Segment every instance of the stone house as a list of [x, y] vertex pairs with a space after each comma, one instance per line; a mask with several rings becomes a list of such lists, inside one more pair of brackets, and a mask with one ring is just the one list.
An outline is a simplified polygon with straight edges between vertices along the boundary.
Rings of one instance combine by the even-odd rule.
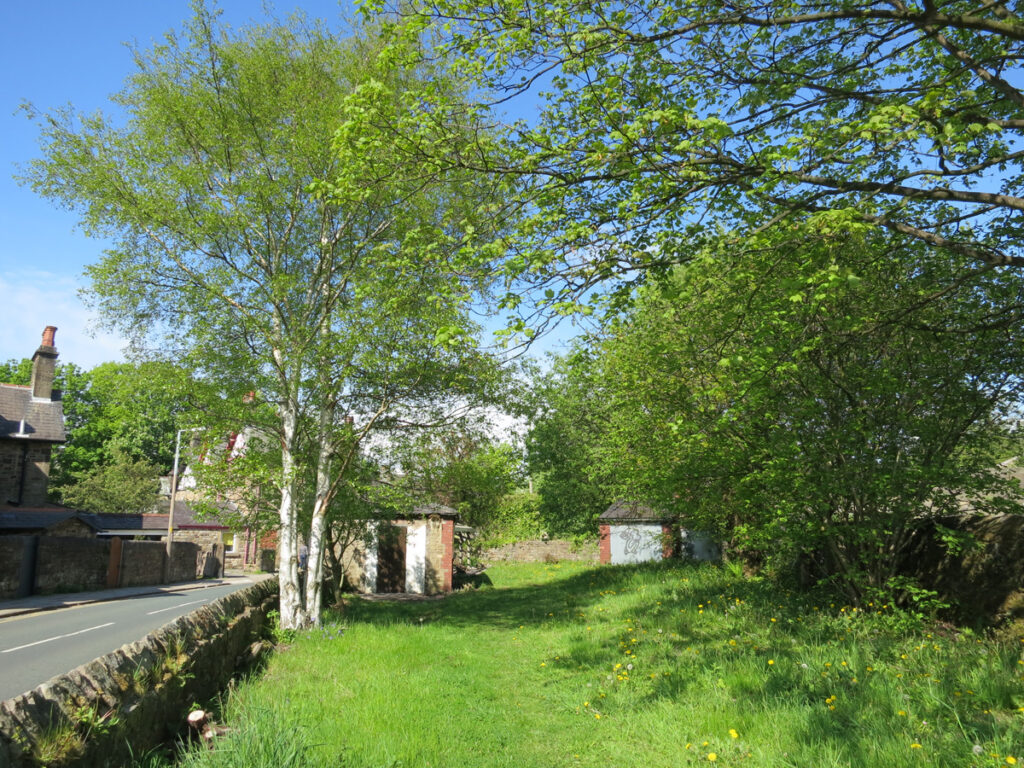
[[31, 382], [28, 386], [0, 384], [0, 507], [30, 508], [46, 506], [53, 446], [66, 442], [61, 394], [53, 388], [58, 353], [54, 345], [56, 326], [47, 326], [43, 333], [41, 345], [33, 355]]
[[451, 592], [453, 588], [454, 532], [458, 513], [452, 508], [436, 504], [426, 504], [414, 508], [408, 515], [394, 520], [368, 523], [367, 537], [347, 549], [342, 556], [346, 580], [350, 587], [364, 593], [405, 593], [431, 595]]

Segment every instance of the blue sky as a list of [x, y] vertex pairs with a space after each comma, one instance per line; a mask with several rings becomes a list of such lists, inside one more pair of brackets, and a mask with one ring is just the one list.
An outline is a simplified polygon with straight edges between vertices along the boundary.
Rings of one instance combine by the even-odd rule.
[[[45, 111], [71, 103], [78, 111], [90, 112], [107, 107], [107, 96], [117, 91], [133, 68], [128, 42], [146, 48], [190, 17], [189, 0], [51, 0], [35, 3], [5, 0], [0, 6], [0, 160], [0, 360], [30, 356], [38, 345], [45, 325], [58, 326], [56, 341], [62, 359], [89, 368], [105, 360], [122, 359], [122, 339], [102, 331], [91, 337], [97, 323], [77, 296], [84, 267], [98, 258], [105, 245], [76, 231], [76, 215], [56, 208], [13, 180], [17, 167], [38, 154], [35, 126], [17, 108], [25, 100]], [[342, 28], [341, 14], [351, 15], [353, 6], [346, 0], [277, 0], [272, 10], [279, 19], [300, 8], [309, 16], [328, 20], [333, 28]], [[226, 22], [235, 28], [265, 17], [259, 0], [220, 0]]]

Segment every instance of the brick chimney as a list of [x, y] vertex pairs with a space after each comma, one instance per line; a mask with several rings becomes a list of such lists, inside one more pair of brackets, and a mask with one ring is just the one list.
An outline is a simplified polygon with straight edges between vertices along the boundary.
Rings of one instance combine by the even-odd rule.
[[34, 354], [32, 360], [32, 367], [31, 386], [33, 398], [48, 400], [52, 399], [56, 362], [58, 354], [54, 344], [55, 333], [57, 329], [55, 326], [47, 326], [43, 332], [41, 345]]

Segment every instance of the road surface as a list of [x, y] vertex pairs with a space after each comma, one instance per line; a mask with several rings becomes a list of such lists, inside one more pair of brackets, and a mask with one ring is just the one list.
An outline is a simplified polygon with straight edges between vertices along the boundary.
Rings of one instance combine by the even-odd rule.
[[32, 689], [51, 678], [113, 651], [125, 644], [139, 640], [152, 631], [177, 618], [230, 593], [250, 586], [252, 582], [239, 580], [235, 583], [131, 597], [122, 599], [12, 617], [0, 621], [0, 700], [11, 698]]

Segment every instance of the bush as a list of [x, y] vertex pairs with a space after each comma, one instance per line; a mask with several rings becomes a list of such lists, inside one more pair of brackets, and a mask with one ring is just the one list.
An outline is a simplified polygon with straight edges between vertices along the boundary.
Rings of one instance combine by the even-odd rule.
[[540, 512], [541, 499], [539, 495], [525, 490], [520, 490], [505, 495], [500, 499], [493, 518], [481, 528], [480, 540], [482, 545], [499, 545], [519, 540], [540, 538], [544, 533]]

